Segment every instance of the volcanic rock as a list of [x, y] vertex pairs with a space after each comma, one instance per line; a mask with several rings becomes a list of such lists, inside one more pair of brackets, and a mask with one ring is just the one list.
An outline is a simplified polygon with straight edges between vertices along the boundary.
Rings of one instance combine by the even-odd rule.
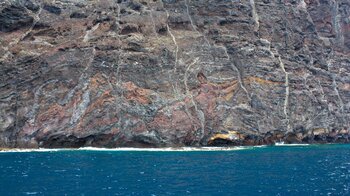
[[7, 0], [0, 2], [0, 147], [80, 147], [85, 146], [108, 147], [128, 146], [143, 147], [225, 145], [252, 145], [271, 144], [282, 141], [289, 143], [313, 143], [348, 142], [350, 117], [350, 2], [346, 0], [239, 0], [226, 1], [162, 0], [105, 0], [101, 1], [59, 0]]

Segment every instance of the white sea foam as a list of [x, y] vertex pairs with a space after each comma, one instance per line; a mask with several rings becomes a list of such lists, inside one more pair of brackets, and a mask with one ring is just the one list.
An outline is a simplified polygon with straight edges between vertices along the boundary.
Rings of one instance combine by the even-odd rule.
[[269, 146], [267, 145], [260, 145], [256, 146], [251, 146], [254, 148], [264, 148]]
[[[177, 147], [155, 148], [134, 148], [130, 147], [110, 148], [101, 148], [93, 147], [71, 148], [60, 148], [50, 149], [46, 148], [30, 149], [4, 149], [0, 150], [0, 153], [13, 152], [48, 152], [69, 151], [139, 151], [148, 152], [146, 151], [155, 152], [180, 152], [201, 151], [230, 151], [245, 150], [249, 150], [259, 148], [261, 148], [270, 147], [266, 145], [260, 145], [258, 146], [246, 146], [224, 147]], [[284, 144], [280, 143], [275, 145], [276, 146], [307, 146], [310, 144]]]
[[48, 148], [28, 149], [6, 149], [0, 150], [0, 153], [15, 152], [48, 152], [69, 151], [139, 151], [164, 152], [181, 151], [185, 152], [190, 151], [232, 151], [249, 149], [265, 147], [266, 146], [237, 146], [235, 147], [180, 147], [174, 148], [176, 147], [158, 148], [133, 148], [129, 147], [113, 148], [106, 148], [88, 147], [76, 148], [78, 149], [69, 148], [47, 149]]
[[37, 192], [26, 192], [23, 194], [30, 195], [35, 195], [39, 193]]
[[88, 147], [84, 147], [82, 148], [77, 149], [79, 150], [98, 151], [149, 151], [160, 152], [165, 151], [163, 152], [180, 151], [227, 151], [242, 150], [251, 148], [253, 147], [180, 147], [176, 148], [172, 147], [164, 148], [102, 148]]
[[311, 144], [290, 144], [280, 143], [276, 143], [275, 146], [308, 146]]
[[18, 149], [15, 148], [11, 149], [4, 149], [0, 150], [0, 153], [13, 152], [53, 152], [62, 151], [73, 150], [71, 149], [63, 149], [65, 148], [59, 149], [48, 149], [44, 148], [32, 149]]

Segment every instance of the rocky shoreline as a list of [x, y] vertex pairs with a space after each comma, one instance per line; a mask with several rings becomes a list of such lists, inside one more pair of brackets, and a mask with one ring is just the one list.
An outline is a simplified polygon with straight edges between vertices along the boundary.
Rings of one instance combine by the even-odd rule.
[[219, 134], [215, 135], [209, 140], [208, 145], [213, 146], [246, 146], [269, 145], [273, 145], [277, 143], [290, 144], [315, 144], [338, 143], [350, 143], [350, 134], [348, 130], [335, 131], [328, 133], [323, 130], [316, 130], [311, 133], [306, 133], [299, 132], [295, 133], [295, 132], [286, 134], [282, 132], [272, 133], [268, 132], [261, 136], [241, 134], [235, 132], [231, 132], [227, 134]]
[[[146, 148], [183, 147], [226, 147], [249, 146], [253, 146], [287, 144], [319, 144], [350, 143], [350, 133], [348, 130], [344, 130], [328, 132], [326, 130], [318, 129], [310, 133], [294, 132], [286, 134], [280, 131], [276, 131], [273, 133], [268, 132], [262, 135], [254, 135], [244, 134], [234, 131], [225, 131], [212, 135], [206, 143], [191, 145], [165, 143], [167, 142], [159, 143], [154, 143], [141, 139], [135, 139], [128, 141], [123, 141], [124, 143], [120, 144], [112, 142], [106, 138], [98, 142], [92, 138], [86, 140], [72, 137], [68, 138], [57, 138], [53, 141], [49, 140], [44, 143], [38, 144], [34, 143], [23, 143], [16, 146], [15, 148], [23, 149], [29, 149], [27, 148], [35, 149], [42, 148], [46, 149], [59, 148], [77, 148], [90, 147], [113, 148], [127, 147]], [[14, 148], [0, 148], [0, 151], [4, 151], [14, 149]]]

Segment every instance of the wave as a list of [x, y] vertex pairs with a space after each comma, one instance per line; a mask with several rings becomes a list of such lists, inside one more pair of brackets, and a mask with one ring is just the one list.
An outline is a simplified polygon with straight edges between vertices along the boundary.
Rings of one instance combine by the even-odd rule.
[[274, 147], [275, 146], [308, 146], [311, 144], [303, 144], [305, 143], [297, 144], [291, 144], [279, 143], [275, 143]]
[[318, 144], [286, 144], [282, 142], [279, 142], [272, 145], [247, 146], [222, 147], [176, 147], [154, 148], [135, 148], [131, 147], [109, 148], [88, 147], [74, 148], [49, 148], [27, 149], [15, 149], [17, 148], [7, 149], [6, 148], [2, 149], [0, 147], [0, 153], [17, 152], [48, 152], [71, 151], [112, 151], [110, 152], [117, 151], [128, 151], [151, 152], [180, 152], [203, 151], [228, 151], [247, 150], [251, 150], [260, 148], [275, 147], [288, 147], [313, 146]]
[[72, 149], [49, 149], [45, 148], [31, 149], [18, 149], [15, 148], [11, 149], [0, 149], [0, 153], [13, 152], [52, 152], [63, 151], [74, 150]]
[[263, 146], [247, 146], [225, 147], [178, 147], [156, 148], [134, 148], [130, 147], [112, 148], [104, 148], [90, 147], [74, 148], [76, 149], [70, 148], [62, 148], [50, 149], [46, 148], [30, 149], [0, 149], [0, 153], [13, 152], [48, 152], [69, 151], [141, 151], [148, 152], [146, 151], [155, 152], [180, 152], [201, 151], [228, 151], [245, 150], [266, 147], [266, 146], [261, 145]]
[[77, 150], [98, 151], [143, 151], [160, 152], [185, 151], [183, 152], [190, 151], [227, 151], [242, 150], [251, 148], [253, 147], [178, 147], [158, 148], [112, 148], [104, 148], [86, 147], [82, 147], [84, 148], [80, 148]]

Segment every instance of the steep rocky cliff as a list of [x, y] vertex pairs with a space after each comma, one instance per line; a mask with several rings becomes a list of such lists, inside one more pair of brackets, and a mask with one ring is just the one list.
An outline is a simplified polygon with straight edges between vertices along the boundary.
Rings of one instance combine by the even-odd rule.
[[119, 0], [1, 0], [0, 8], [0, 147], [28, 147], [133, 146], [138, 147], [157, 146], [247, 145], [270, 144], [280, 140], [289, 143], [349, 142], [350, 102], [350, 0]]

